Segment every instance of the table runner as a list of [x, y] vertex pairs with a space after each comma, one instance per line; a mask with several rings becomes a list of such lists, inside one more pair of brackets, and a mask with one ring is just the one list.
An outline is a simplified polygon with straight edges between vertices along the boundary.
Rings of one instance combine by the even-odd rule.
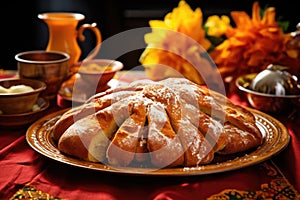
[[275, 199], [296, 199], [300, 197], [296, 189], [292, 186], [272, 160], [269, 160], [257, 165], [238, 170], [217, 174], [196, 176], [180, 177], [170, 177], [130, 176], [105, 173], [82, 169], [70, 166], [50, 160], [38, 154], [28, 147], [24, 136], [20, 136], [8, 146], [12, 147], [0, 152], [1, 158], [0, 185], [1, 189], [0, 198], [18, 196], [18, 190], [29, 187], [34, 188], [42, 194], [46, 192], [49, 196], [65, 199], [81, 199], [85, 198], [102, 199], [129, 199], [133, 200], [138, 199], [153, 199], [157, 200], [162, 199], [230, 199], [240, 197], [240, 199], [264, 199], [268, 197]]
[[[270, 181], [260, 185], [260, 188], [257, 190], [240, 190], [231, 188], [225, 189], [219, 193], [211, 195], [207, 197], [208, 200], [229, 199], [297, 199], [299, 196], [293, 187], [289, 183], [282, 174], [272, 161], [268, 161], [261, 164], [260, 163], [259, 170], [267, 171], [267, 175], [272, 179]], [[179, 185], [172, 186], [166, 190], [163, 188], [151, 197], [145, 199], [153, 199], [157, 200], [162, 199], [200, 199], [206, 195], [201, 193], [200, 184], [196, 183], [190, 185], [187, 183]], [[9, 198], [13, 200], [22, 199], [31, 199], [38, 198], [49, 199], [57, 200], [62, 198], [52, 196], [49, 194], [37, 189], [33, 186], [29, 185], [26, 185], [12, 196], [14, 197]], [[116, 199], [115, 197], [111, 197], [101, 193], [94, 195], [90, 196], [94, 199]], [[68, 199], [76, 199], [81, 197], [79, 196], [73, 196], [75, 192], [71, 192], [72, 196], [69, 196]], [[187, 194], [183, 194], [176, 189], [179, 189], [184, 192], [187, 192]], [[195, 190], [199, 189], [198, 194], [195, 194]], [[132, 197], [128, 198], [121, 197], [124, 199], [133, 199]]]
[[41, 193], [46, 193], [50, 196], [65, 199], [81, 199], [85, 198], [118, 200], [119, 199], [151, 199], [155, 200], [164, 199], [230, 199], [241, 197], [240, 199], [256, 199], [259, 197], [273, 196], [273, 199], [297, 199], [299, 197], [299, 175], [296, 169], [299, 159], [296, 154], [299, 149], [299, 131], [295, 132], [295, 125], [288, 123], [288, 128], [291, 135], [291, 142], [286, 149], [273, 158], [260, 164], [241, 169], [217, 174], [179, 177], [161, 177], [122, 175], [98, 172], [74, 167], [48, 159], [31, 149], [27, 143], [25, 137], [26, 129], [16, 130], [1, 130], [0, 139], [0, 167], [0, 199], [7, 199], [11, 198], [21, 189], [25, 187], [32, 187]]
[[[299, 199], [300, 181], [300, 174], [296, 168], [300, 163], [300, 132], [298, 125], [300, 122], [300, 118], [297, 113], [291, 119], [286, 116], [274, 116], [287, 127], [291, 136], [291, 140], [287, 148], [271, 159], [259, 164], [236, 170], [214, 174], [205, 175], [170, 177], [160, 177], [132, 175], [114, 174], [78, 168], [49, 159], [34, 151], [27, 143], [25, 138], [26, 128], [15, 130], [10, 130], [0, 129], [0, 199], [34, 199], [33, 195], [43, 196], [35, 199], [66, 199], [70, 200], [77, 199], [133, 200], [138, 199], [161, 200], [210, 199], [264, 199], [268, 198], [275, 199]], [[237, 95], [233, 95], [229, 98], [236, 103], [242, 105], [249, 106], [244, 99]], [[52, 108], [46, 112], [50, 113], [60, 109], [59, 108]]]

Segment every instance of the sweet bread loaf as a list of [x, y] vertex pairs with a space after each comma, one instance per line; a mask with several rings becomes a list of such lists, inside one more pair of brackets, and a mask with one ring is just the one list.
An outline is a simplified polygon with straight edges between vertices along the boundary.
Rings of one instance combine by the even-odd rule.
[[158, 167], [197, 166], [212, 163], [216, 155], [223, 156], [250, 150], [259, 146], [263, 140], [262, 134], [256, 124], [254, 115], [248, 110], [231, 102], [227, 97], [183, 78], [170, 78], [156, 82], [148, 80], [139, 80], [127, 85], [96, 94], [80, 106], [72, 108], [61, 116], [52, 129], [53, 139], [57, 142], [58, 148], [62, 153], [93, 162], [101, 162], [108, 165], [121, 167], [134, 166]]

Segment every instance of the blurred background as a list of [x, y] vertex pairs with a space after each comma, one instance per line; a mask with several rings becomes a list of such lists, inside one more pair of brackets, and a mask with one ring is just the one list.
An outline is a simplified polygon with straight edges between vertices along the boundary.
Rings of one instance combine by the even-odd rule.
[[[0, 21], [2, 26], [0, 33], [2, 41], [0, 47], [0, 69], [9, 69], [16, 70], [17, 66], [14, 58], [15, 54], [24, 51], [45, 49], [48, 41], [48, 29], [45, 23], [36, 17], [38, 14], [44, 12], [64, 11], [67, 12], [76, 12], [84, 14], [86, 18], [78, 24], [96, 22], [102, 33], [103, 40], [123, 31], [134, 28], [145, 27], [149, 27], [148, 20], [161, 19], [175, 7], [177, 7], [179, 0], [170, 0], [166, 1], [160, 0], [143, 1], [133, 0], [31, 0], [24, 1], [20, 0], [6, 0], [1, 3]], [[229, 15], [230, 11], [245, 11], [251, 15], [251, 11], [254, 0], [246, 0], [242, 1], [232, 0], [185, 0], [193, 9], [200, 7], [204, 16], [204, 20], [210, 15], [217, 14], [219, 15], [224, 14]], [[296, 31], [296, 25], [300, 20], [299, 9], [295, 1], [289, 0], [284, 1], [280, 0], [259, 0], [261, 8], [268, 6], [274, 6], [276, 9], [276, 15], [279, 20], [290, 22], [286, 32]], [[123, 55], [118, 59], [124, 63], [126, 69], [130, 69], [140, 64], [138, 61], [139, 57], [143, 50], [137, 50]], [[85, 58], [93, 48], [94, 42], [93, 34], [88, 31], [84, 31], [87, 39], [83, 42], [79, 42], [82, 52], [81, 59]]]

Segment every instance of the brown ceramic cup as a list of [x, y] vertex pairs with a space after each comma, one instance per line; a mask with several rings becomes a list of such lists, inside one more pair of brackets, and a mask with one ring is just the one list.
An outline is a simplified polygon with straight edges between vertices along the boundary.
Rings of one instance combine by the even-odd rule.
[[47, 86], [46, 90], [40, 95], [50, 100], [55, 99], [60, 88], [62, 83], [69, 77], [69, 66], [68, 62], [70, 58], [69, 54], [63, 52], [57, 51], [53, 51], [37, 50], [35, 51], [30, 51], [22, 52], [14, 56], [17, 62], [18, 70], [18, 74], [20, 78], [33, 79], [39, 80], [45, 82]]

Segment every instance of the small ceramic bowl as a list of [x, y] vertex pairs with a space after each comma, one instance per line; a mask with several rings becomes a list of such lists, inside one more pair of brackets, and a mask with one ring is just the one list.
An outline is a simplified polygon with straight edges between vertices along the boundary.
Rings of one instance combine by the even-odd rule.
[[23, 128], [29, 125], [38, 119], [44, 116], [45, 115], [45, 111], [50, 105], [49, 100], [46, 99], [41, 97], [38, 97], [38, 98], [35, 105], [36, 105], [36, 108], [29, 112], [20, 113], [16, 114], [0, 114], [0, 129], [16, 129]]
[[45, 82], [47, 86], [46, 90], [40, 95], [50, 100], [55, 99], [60, 88], [62, 83], [69, 77], [69, 63], [70, 55], [66, 53], [58, 51], [35, 50], [31, 51], [27, 51], [19, 53], [15, 55], [15, 59], [17, 62], [18, 72], [19, 78], [39, 80]]
[[115, 74], [123, 68], [123, 63], [120, 62], [115, 60], [103, 59], [91, 59], [93, 60], [82, 62], [81, 62], [79, 67], [78, 69], [78, 73], [83, 81], [89, 84], [90, 85], [95, 85], [97, 88], [106, 87], [108, 83], [115, 75]]
[[[8, 92], [0, 92], [0, 110], [2, 114], [16, 114], [23, 113], [31, 111], [39, 96], [41, 92], [43, 92], [46, 88], [46, 84], [43, 82], [38, 80], [28, 79], [22, 79], [14, 78], [12, 79], [4, 79], [0, 80], [0, 84], [1, 88], [5, 90], [9, 90]], [[18, 91], [10, 92], [9, 88], [10, 89], [13, 86], [23, 86], [21, 85], [30, 87], [34, 90], [22, 92]]]
[[289, 112], [292, 110], [298, 109], [300, 106], [300, 95], [283, 95], [279, 96], [279, 95], [263, 93], [252, 90], [249, 87], [252, 81], [256, 76], [258, 74], [252, 74], [245, 75], [238, 77], [235, 83], [238, 88], [247, 99], [250, 105], [254, 108], [261, 111], [271, 113], [284, 113]]

